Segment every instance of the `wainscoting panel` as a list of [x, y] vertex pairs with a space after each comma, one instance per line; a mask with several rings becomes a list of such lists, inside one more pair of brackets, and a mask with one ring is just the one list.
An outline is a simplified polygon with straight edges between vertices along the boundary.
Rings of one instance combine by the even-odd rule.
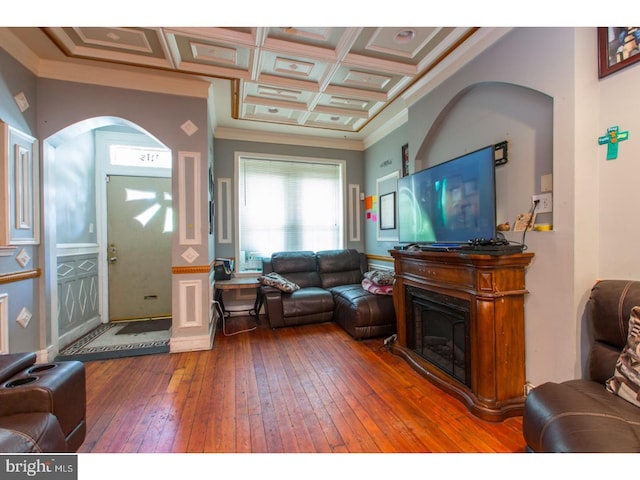
[[179, 307], [180, 311], [177, 328], [199, 327], [203, 325], [203, 314], [201, 306], [203, 291], [202, 281], [198, 280], [184, 280], [179, 282], [179, 299], [180, 303]]
[[73, 256], [58, 257], [57, 264], [58, 302], [58, 332], [60, 337], [91, 320], [99, 316], [98, 269], [98, 253]]

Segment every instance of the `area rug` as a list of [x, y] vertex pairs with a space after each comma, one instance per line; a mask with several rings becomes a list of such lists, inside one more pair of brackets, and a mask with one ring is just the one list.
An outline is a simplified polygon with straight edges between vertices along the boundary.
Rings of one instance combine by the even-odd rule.
[[172, 318], [163, 318], [163, 319], [129, 322], [121, 329], [116, 332], [116, 335], [134, 334], [147, 333], [171, 329], [172, 322]]
[[[89, 361], [164, 353], [169, 353], [170, 324], [171, 319], [135, 322], [123, 322], [103, 324], [62, 350], [55, 360], [72, 360]], [[154, 322], [161, 322], [153, 325], [143, 325]]]

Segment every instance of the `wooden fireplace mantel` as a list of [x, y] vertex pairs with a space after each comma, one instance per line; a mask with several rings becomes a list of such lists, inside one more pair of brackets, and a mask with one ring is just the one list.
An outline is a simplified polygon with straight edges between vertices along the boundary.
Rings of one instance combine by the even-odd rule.
[[[491, 421], [501, 421], [508, 417], [522, 415], [525, 397], [525, 364], [524, 297], [528, 292], [525, 287], [525, 270], [535, 254], [529, 252], [506, 255], [471, 254], [455, 252], [409, 251], [391, 250], [390, 254], [394, 257], [396, 280], [393, 295], [397, 321], [397, 340], [391, 349], [394, 353], [404, 358], [413, 368], [442, 389], [461, 400], [472, 413], [481, 418]], [[470, 303], [469, 355], [470, 359], [470, 386], [462, 383], [441, 370], [407, 347], [407, 287], [418, 288], [427, 295], [431, 292], [466, 300]]]

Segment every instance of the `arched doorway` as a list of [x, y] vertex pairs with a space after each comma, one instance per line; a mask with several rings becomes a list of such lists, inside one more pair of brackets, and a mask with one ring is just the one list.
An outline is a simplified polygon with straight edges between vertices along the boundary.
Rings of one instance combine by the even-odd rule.
[[[112, 163], [112, 145], [120, 145], [125, 157], [134, 153], [167, 151], [165, 146], [142, 128], [122, 118], [102, 117], [85, 120], [62, 130], [44, 141], [44, 157], [43, 180], [44, 184], [45, 266], [46, 309], [51, 319], [51, 345], [58, 351], [99, 325], [109, 321], [108, 254], [107, 188], [106, 181], [109, 175], [127, 176], [133, 179], [155, 177], [168, 179], [170, 196], [171, 155], [168, 151], [168, 166], [145, 168], [132, 162], [128, 165], [117, 159]], [[167, 254], [167, 262], [170, 266], [170, 239]], [[171, 311], [170, 303], [167, 312]]]

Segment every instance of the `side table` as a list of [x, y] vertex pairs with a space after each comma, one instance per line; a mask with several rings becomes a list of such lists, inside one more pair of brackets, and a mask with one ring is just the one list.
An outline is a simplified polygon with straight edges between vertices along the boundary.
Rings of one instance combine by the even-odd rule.
[[[232, 311], [246, 312], [250, 315], [255, 317], [258, 323], [260, 323], [259, 313], [262, 306], [263, 300], [260, 289], [260, 284], [257, 278], [253, 277], [235, 277], [228, 280], [214, 280], [214, 300], [219, 303], [224, 317], [228, 317]], [[246, 289], [256, 289], [256, 296], [253, 308], [248, 310], [227, 310], [224, 304], [222, 295], [224, 291], [230, 291], [243, 290]]]

